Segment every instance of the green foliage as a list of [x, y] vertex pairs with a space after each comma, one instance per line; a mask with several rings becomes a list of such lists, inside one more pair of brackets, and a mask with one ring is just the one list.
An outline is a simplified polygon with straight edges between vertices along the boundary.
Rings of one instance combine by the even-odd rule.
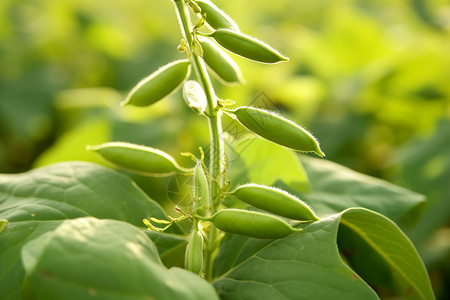
[[[275, 299], [279, 298], [296, 299], [300, 294], [302, 298], [326, 299], [332, 297], [343, 299], [379, 299], [373, 291], [341, 258], [336, 243], [336, 238], [342, 238], [338, 234], [339, 225], [348, 227], [377, 252], [388, 265], [390, 272], [397, 276], [397, 293], [408, 299], [430, 299], [434, 297], [430, 286], [424, 283], [428, 282], [426, 271], [417, 253], [406, 237], [396, 227], [394, 223], [381, 215], [365, 209], [353, 208], [323, 219], [304, 228], [303, 233], [291, 235], [281, 240], [262, 243], [256, 240], [235, 236], [227, 236], [224, 240], [216, 260], [220, 262], [215, 270], [216, 278], [213, 283], [222, 299], [257, 299], [264, 296]], [[370, 270], [377, 271], [376, 265], [370, 260], [365, 259], [363, 263], [370, 266]], [[317, 259], [318, 253], [321, 258]]]
[[7, 219], [8, 223], [0, 235], [0, 253], [2, 261], [0, 287], [3, 299], [16, 299], [20, 292], [24, 274], [24, 270], [20, 260], [20, 254], [22, 246], [29, 241], [47, 232], [54, 230], [66, 219], [72, 219], [89, 216], [99, 218], [120, 220], [142, 228], [141, 219], [152, 216], [164, 219], [166, 215], [160, 206], [151, 200], [126, 177], [106, 168], [86, 163], [62, 163], [18, 175], [3, 175], [0, 179], [0, 195], [1, 219]]
[[[33, 296], [37, 299], [57, 299], [63, 295], [68, 299], [146, 299], [150, 298], [161, 299], [217, 299], [214, 289], [202, 279], [184, 270], [176, 268], [166, 269], [160, 261], [156, 247], [146, 235], [134, 226], [124, 222], [112, 220], [100, 220], [93, 218], [79, 218], [77, 219], [64, 221], [56, 230], [46, 233], [26, 244], [22, 249], [22, 260], [26, 271], [27, 281], [26, 293]], [[71, 259], [67, 260], [68, 255]]]

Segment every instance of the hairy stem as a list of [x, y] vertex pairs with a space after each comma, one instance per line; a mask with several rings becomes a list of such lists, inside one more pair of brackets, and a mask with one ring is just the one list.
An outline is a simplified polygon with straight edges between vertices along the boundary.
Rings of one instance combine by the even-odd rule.
[[[204, 63], [202, 59], [197, 54], [189, 50], [191, 62], [198, 80], [202, 86], [207, 98], [207, 106], [205, 114], [208, 118], [210, 137], [209, 162], [209, 172], [211, 176], [210, 181], [210, 198], [213, 204], [210, 209], [210, 214], [214, 214], [221, 199], [221, 186], [224, 179], [222, 177], [224, 166], [224, 148], [221, 124], [221, 117], [214, 91]], [[183, 36], [190, 50], [193, 40], [191, 33], [192, 26], [187, 6], [184, 0], [174, 0], [176, 8], [178, 20], [180, 25]], [[216, 249], [216, 243], [218, 232], [216, 228], [211, 224], [206, 239], [206, 244], [204, 260], [204, 269], [207, 279], [211, 279], [213, 255]]]

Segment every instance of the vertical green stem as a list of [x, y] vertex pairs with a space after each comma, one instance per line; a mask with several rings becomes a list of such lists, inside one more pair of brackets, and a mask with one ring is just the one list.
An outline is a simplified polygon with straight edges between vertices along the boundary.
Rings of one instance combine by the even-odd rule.
[[[210, 178], [210, 198], [213, 204], [209, 213], [214, 214], [220, 201], [221, 193], [220, 189], [223, 181], [222, 177], [224, 166], [224, 148], [221, 124], [220, 120], [221, 116], [217, 106], [217, 102], [214, 91], [203, 60], [194, 52], [190, 50], [190, 56], [191, 62], [197, 77], [205, 92], [207, 100], [207, 106], [205, 114], [208, 118], [210, 136], [209, 163], [209, 172], [212, 178]], [[178, 18], [183, 36], [189, 48], [192, 44], [191, 25], [190, 17], [187, 6], [184, 0], [174, 0]], [[216, 248], [216, 243], [218, 232], [216, 228], [211, 224], [206, 241], [207, 245], [205, 250], [204, 263], [204, 268], [207, 279], [211, 279], [213, 254]]]

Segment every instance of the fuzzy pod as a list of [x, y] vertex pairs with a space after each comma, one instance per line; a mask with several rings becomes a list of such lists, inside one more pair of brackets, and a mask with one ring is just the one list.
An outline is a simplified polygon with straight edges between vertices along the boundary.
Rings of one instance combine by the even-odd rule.
[[280, 216], [300, 221], [317, 221], [319, 219], [308, 205], [296, 197], [282, 190], [277, 188], [254, 184], [246, 184], [238, 187], [231, 193], [240, 200], [255, 207]]
[[206, 0], [197, 0], [196, 3], [201, 9], [201, 13], [204, 14], [206, 13], [206, 22], [214, 29], [227, 29], [235, 31], [239, 31], [239, 28], [235, 21], [229, 16], [210, 1]]
[[187, 246], [185, 254], [185, 268], [190, 271], [196, 274], [200, 274], [202, 270], [203, 264], [203, 237], [200, 231], [195, 228], [191, 234], [190, 239]]
[[243, 106], [236, 109], [232, 112], [240, 123], [249, 130], [262, 137], [268, 140], [288, 148], [303, 152], [314, 152], [318, 155], [323, 157], [325, 155], [320, 148], [318, 141], [307, 130], [291, 121], [280, 116], [272, 112], [252, 107]]
[[238, 32], [226, 29], [220, 29], [213, 32], [210, 36], [215, 39], [217, 43], [226, 49], [245, 58], [262, 63], [273, 64], [290, 60], [268, 45], [263, 42], [251, 37]]
[[243, 235], [256, 238], [265, 239], [275, 239], [284, 237], [292, 233], [300, 231], [302, 229], [296, 229], [292, 227], [282, 219], [275, 216], [259, 212], [235, 209], [224, 209], [219, 211], [207, 220], [209, 220], [219, 229], [225, 232]]
[[215, 43], [209, 39], [205, 38], [199, 38], [199, 40], [203, 50], [203, 58], [208, 67], [210, 68], [219, 80], [223, 81], [224, 83], [233, 84], [243, 83], [244, 81], [239, 67], [233, 59], [223, 50]]
[[187, 78], [190, 72], [190, 62], [187, 60], [177, 60], [162, 67], [150, 75], [139, 82], [130, 92], [125, 100], [120, 104], [125, 105], [130, 105], [143, 107], [151, 105], [166, 97], [177, 90], [180, 86]]
[[87, 150], [96, 152], [98, 154], [109, 163], [116, 167], [144, 175], [153, 176], [167, 176], [177, 172], [190, 173], [194, 170], [181, 167], [170, 155], [160, 150], [144, 146], [121, 142], [110, 142], [95, 146], [87, 146]]
[[202, 87], [197, 81], [193, 80], [189, 80], [184, 83], [183, 88], [183, 97], [187, 105], [193, 110], [199, 114], [203, 114], [207, 106], [207, 101], [206, 96]]
[[208, 209], [211, 205], [210, 200], [208, 180], [205, 173], [201, 162], [198, 162], [194, 170], [194, 180], [193, 191], [192, 191], [194, 198], [192, 210], [196, 209], [196, 214], [202, 216], [206, 216], [208, 212]]

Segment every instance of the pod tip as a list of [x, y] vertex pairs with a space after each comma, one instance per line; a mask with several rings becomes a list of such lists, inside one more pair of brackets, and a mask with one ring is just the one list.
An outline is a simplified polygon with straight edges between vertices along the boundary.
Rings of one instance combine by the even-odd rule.
[[315, 148], [314, 151], [317, 155], [321, 157], [325, 157], [325, 153], [321, 150], [319, 145], [317, 143], [314, 148]]
[[128, 105], [129, 101], [129, 97], [126, 98], [126, 99], [120, 102], [120, 106], [123, 106], [121, 107]]

